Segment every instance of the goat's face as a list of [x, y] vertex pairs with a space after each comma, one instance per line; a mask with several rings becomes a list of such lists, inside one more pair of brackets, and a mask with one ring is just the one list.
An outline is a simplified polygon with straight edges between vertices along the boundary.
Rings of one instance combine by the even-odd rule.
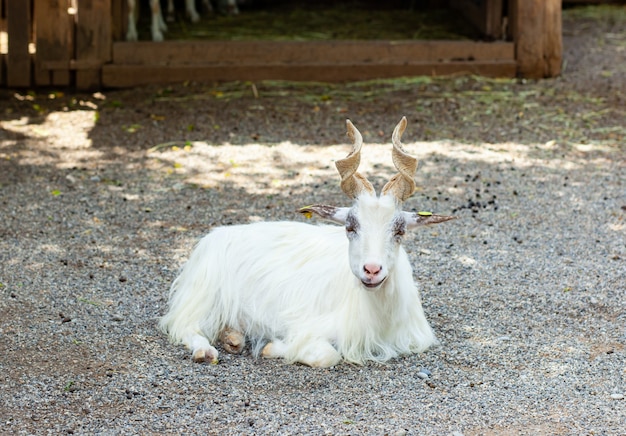
[[394, 130], [392, 137], [393, 146], [392, 153], [393, 162], [399, 172], [383, 188], [379, 198], [371, 183], [357, 171], [359, 165], [362, 137], [360, 133], [349, 120], [347, 121], [348, 135], [353, 141], [353, 149], [347, 157], [336, 162], [337, 168], [341, 176], [341, 187], [348, 196], [354, 199], [352, 208], [339, 208], [321, 205], [310, 206], [300, 209], [301, 213], [309, 216], [314, 212], [322, 217], [345, 225], [346, 233], [349, 240], [349, 250], [350, 266], [353, 273], [366, 288], [376, 288], [383, 284], [393, 271], [403, 237], [406, 231], [418, 226], [442, 222], [455, 218], [450, 216], [402, 212], [401, 205], [413, 192], [415, 188], [413, 177], [417, 167], [417, 160], [405, 151], [400, 141], [407, 124], [406, 118], [403, 118]]
[[357, 197], [352, 207], [336, 207], [324, 205], [312, 205], [299, 210], [305, 214], [315, 213], [323, 218], [344, 225], [349, 244], [349, 261], [352, 272], [366, 288], [375, 289], [382, 285], [393, 272], [401, 243], [406, 232], [419, 226], [433, 224], [449, 220], [454, 217], [431, 214], [422, 214], [402, 211], [396, 197], [389, 195], [383, 195], [379, 197], [365, 193]]
[[386, 196], [378, 197], [365, 194], [358, 197], [353, 206], [347, 213], [344, 224], [349, 244], [349, 254], [350, 266], [353, 273], [367, 288], [377, 288], [386, 280], [395, 263], [402, 237], [406, 230], [406, 223], [402, 214], [396, 207], [396, 203], [392, 197]]

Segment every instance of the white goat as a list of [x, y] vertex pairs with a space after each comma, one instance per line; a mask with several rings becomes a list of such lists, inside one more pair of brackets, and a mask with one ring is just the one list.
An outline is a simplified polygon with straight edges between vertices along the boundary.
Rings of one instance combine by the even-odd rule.
[[[167, 32], [168, 28], [163, 18], [161, 7], [160, 0], [149, 0], [151, 12], [151, 35], [153, 41], [164, 41], [163, 32]], [[128, 0], [128, 24], [126, 40], [131, 41], [138, 41], [138, 33], [136, 28], [136, 24], [138, 17], [138, 11], [137, 2], [141, 0]], [[185, 0], [185, 6], [186, 12], [192, 22], [195, 23], [201, 19], [195, 5], [195, 0]], [[229, 14], [236, 15], [239, 11], [236, 0], [226, 0], [226, 9]], [[168, 20], [173, 20], [174, 14], [174, 0], [168, 0]], [[209, 12], [213, 12], [213, 7], [210, 0], [203, 0], [203, 5]]]
[[331, 367], [342, 360], [359, 364], [369, 360], [381, 362], [399, 355], [423, 351], [437, 341], [424, 315], [409, 259], [401, 244], [405, 232], [415, 227], [447, 221], [455, 217], [401, 211], [401, 205], [413, 192], [417, 160], [406, 153], [400, 141], [407, 124], [404, 117], [392, 133], [392, 159], [399, 172], [384, 187], [379, 198], [370, 182], [358, 173], [362, 136], [348, 119], [347, 124], [348, 134], [353, 141], [353, 151], [345, 158], [336, 162], [343, 191], [354, 200], [352, 207], [317, 205], [303, 207], [300, 212], [309, 217], [313, 214], [345, 226], [313, 225], [296, 222], [267, 222], [216, 228], [199, 242], [170, 290], [169, 310], [159, 324], [172, 340], [190, 347], [194, 361], [217, 363], [218, 352], [211, 344], [219, 339], [227, 352], [241, 353], [247, 337], [251, 340], [254, 354], [269, 358], [281, 358], [315, 367]]

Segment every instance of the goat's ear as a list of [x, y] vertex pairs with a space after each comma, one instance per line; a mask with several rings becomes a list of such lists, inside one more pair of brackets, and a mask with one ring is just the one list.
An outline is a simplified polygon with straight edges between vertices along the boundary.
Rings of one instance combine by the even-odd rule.
[[444, 222], [458, 218], [454, 216], [439, 215], [428, 212], [401, 212], [403, 213], [407, 223], [407, 228], [410, 229], [420, 226], [430, 225]]
[[311, 218], [313, 214], [315, 214], [324, 219], [332, 221], [340, 224], [344, 224], [346, 220], [350, 208], [344, 207], [337, 207], [325, 205], [310, 205], [298, 209], [298, 212], [302, 214], [307, 218]]

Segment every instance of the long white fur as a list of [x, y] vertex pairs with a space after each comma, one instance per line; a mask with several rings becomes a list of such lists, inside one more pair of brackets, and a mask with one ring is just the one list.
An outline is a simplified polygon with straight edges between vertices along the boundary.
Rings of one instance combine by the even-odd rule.
[[[352, 209], [344, 208], [340, 213], [343, 217], [348, 209], [357, 215], [365, 241], [350, 244], [343, 227], [292, 222], [266, 222], [217, 228], [200, 240], [170, 291], [169, 310], [159, 324], [174, 342], [186, 344], [197, 360], [217, 360], [217, 351], [213, 346], [225, 328], [237, 330], [252, 341], [254, 353], [269, 357], [281, 357], [290, 362], [299, 362], [312, 366], [329, 367], [343, 360], [359, 364], [369, 361], [383, 362], [399, 355], [424, 351], [437, 342], [424, 314], [408, 257], [402, 246], [389, 235], [393, 219], [402, 213], [394, 197], [384, 195], [379, 198], [366, 193], [357, 197]], [[378, 288], [368, 289], [363, 286], [358, 271], [366, 262], [376, 262], [382, 266], [387, 277]]]

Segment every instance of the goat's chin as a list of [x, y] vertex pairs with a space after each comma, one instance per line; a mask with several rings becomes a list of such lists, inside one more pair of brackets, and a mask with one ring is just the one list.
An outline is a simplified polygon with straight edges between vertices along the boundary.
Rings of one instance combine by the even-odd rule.
[[388, 277], [386, 277], [381, 280], [381, 281], [373, 283], [365, 280], [361, 280], [361, 282], [365, 288], [366, 287], [369, 290], [373, 290], [379, 287], [384, 283], [387, 278]]

